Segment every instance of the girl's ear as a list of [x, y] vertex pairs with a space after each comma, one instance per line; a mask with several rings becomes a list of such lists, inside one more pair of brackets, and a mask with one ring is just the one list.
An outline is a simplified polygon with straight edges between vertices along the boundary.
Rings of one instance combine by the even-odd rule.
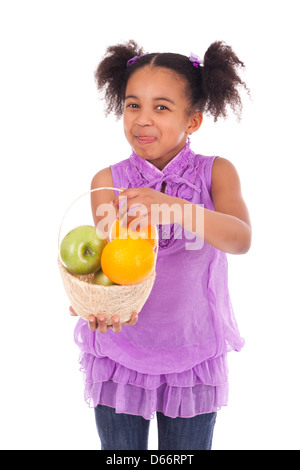
[[188, 121], [187, 133], [191, 134], [197, 131], [200, 127], [203, 121], [203, 114], [199, 111], [195, 111], [190, 117]]

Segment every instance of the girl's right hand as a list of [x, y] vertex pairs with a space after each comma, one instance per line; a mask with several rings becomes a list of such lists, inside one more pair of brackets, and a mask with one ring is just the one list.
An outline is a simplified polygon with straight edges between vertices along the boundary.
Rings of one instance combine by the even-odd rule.
[[[106, 324], [105, 315], [101, 314], [95, 316], [90, 314], [88, 323], [90, 331], [96, 331], [97, 329], [101, 333], [106, 333], [108, 329], [112, 328], [115, 333], [121, 332], [122, 326], [119, 316], [116, 315], [112, 317], [113, 325], [109, 326]], [[132, 326], [136, 324], [138, 320], [138, 313], [134, 311], [129, 322], [123, 323]], [[71, 306], [70, 311], [72, 316], [78, 316]]]
[[112, 328], [115, 333], [120, 333], [122, 328], [123, 324], [132, 326], [136, 324], [138, 320], [138, 315], [136, 311], [132, 315], [130, 320], [122, 324], [118, 315], [113, 316], [112, 319], [113, 325], [107, 326], [105, 316], [102, 314], [96, 316], [92, 315], [89, 316], [89, 329], [96, 332], [97, 328], [100, 333], [106, 333], [108, 329]]

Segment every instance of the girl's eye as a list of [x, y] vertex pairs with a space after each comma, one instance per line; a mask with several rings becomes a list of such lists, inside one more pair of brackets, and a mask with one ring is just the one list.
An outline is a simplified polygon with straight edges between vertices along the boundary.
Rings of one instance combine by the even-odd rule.
[[162, 110], [167, 110], [168, 108], [166, 106], [162, 105], [158, 105], [157, 108], [159, 110], [164, 111]]
[[137, 109], [138, 107], [138, 105], [134, 103], [130, 103], [132, 104], [128, 104], [128, 108]]

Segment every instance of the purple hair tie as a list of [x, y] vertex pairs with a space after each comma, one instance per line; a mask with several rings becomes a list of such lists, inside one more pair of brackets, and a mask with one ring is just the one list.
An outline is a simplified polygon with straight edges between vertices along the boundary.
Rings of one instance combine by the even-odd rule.
[[189, 58], [190, 61], [192, 62], [193, 66], [197, 68], [201, 66], [204, 66], [204, 60], [199, 58], [196, 54], [192, 53], [191, 54]]
[[127, 61], [127, 67], [129, 67], [133, 65], [137, 60], [144, 56], [149, 54], [147, 51], [146, 53], [140, 56], [136, 56], [131, 59]]

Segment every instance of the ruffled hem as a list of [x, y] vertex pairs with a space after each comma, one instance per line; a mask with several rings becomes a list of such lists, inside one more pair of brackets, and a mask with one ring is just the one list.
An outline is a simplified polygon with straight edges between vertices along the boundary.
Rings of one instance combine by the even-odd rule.
[[153, 418], [156, 412], [161, 412], [167, 416], [174, 417], [190, 417], [200, 414], [218, 411], [222, 406], [226, 406], [228, 397], [227, 366], [226, 355], [198, 365], [189, 370], [179, 373], [156, 375], [143, 374], [125, 367], [106, 357], [99, 358], [87, 353], [83, 353], [80, 360], [81, 370], [85, 376], [85, 399], [90, 407], [95, 407], [100, 404], [115, 408], [117, 413], [125, 413], [143, 416], [146, 420]]
[[222, 406], [227, 406], [228, 396], [228, 383], [221, 386], [208, 386], [201, 384], [191, 387], [182, 388], [178, 387], [172, 387], [165, 384], [161, 385], [158, 389], [152, 390], [145, 389], [127, 384], [119, 384], [112, 381], [100, 382], [93, 384], [86, 384], [85, 394], [85, 398], [90, 407], [94, 408], [99, 404], [112, 407], [119, 413], [138, 415], [143, 417], [149, 420], [154, 418], [156, 412], [160, 412], [172, 418], [181, 417], [186, 418], [198, 415], [213, 412], [217, 412]]
[[110, 380], [122, 384], [129, 384], [151, 390], [156, 389], [164, 384], [175, 387], [192, 387], [199, 384], [211, 385], [222, 385], [227, 382], [228, 378], [227, 356], [225, 355], [203, 362], [184, 372], [155, 375], [141, 373], [126, 367], [116, 362], [108, 357], [96, 357], [88, 353], [83, 353], [80, 360], [81, 369], [85, 374], [85, 381], [88, 383], [102, 382]]

